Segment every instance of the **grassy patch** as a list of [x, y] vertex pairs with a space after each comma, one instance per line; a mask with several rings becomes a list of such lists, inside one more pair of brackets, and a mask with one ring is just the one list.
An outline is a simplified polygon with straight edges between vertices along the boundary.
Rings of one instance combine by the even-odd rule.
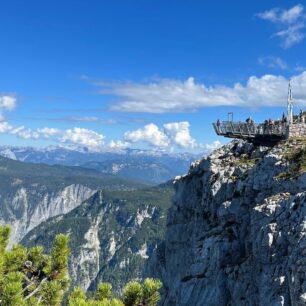
[[249, 167], [252, 167], [256, 165], [260, 159], [261, 158], [251, 158], [247, 155], [242, 155], [241, 158], [234, 160], [236, 161], [231, 162], [231, 166], [243, 166], [245, 165]]
[[289, 163], [289, 169], [286, 171], [281, 173], [276, 177], [279, 179], [287, 179], [299, 177], [301, 175], [305, 172], [306, 172], [306, 145], [305, 147], [306, 139], [302, 138], [293, 146], [291, 142], [292, 147], [287, 147], [284, 155], [284, 159]]

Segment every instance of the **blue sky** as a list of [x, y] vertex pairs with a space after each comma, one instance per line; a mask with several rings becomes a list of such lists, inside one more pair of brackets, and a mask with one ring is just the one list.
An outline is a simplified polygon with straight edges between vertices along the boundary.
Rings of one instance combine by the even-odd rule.
[[211, 127], [211, 122], [218, 118], [225, 119], [228, 111], [234, 111], [236, 120], [244, 120], [250, 113], [257, 122], [270, 117], [280, 117], [286, 105], [287, 83], [291, 77], [297, 109], [306, 106], [306, 77], [305, 16], [304, 1], [240, 1], [161, 0], [109, 1], [96, 0], [86, 1], [11, 1], [2, 2], [0, 13], [0, 35], [1, 39], [0, 58], [0, 145], [13, 145], [45, 146], [52, 144], [86, 146], [93, 150], [129, 147], [153, 148], [166, 150], [203, 151], [215, 146], [218, 139]]

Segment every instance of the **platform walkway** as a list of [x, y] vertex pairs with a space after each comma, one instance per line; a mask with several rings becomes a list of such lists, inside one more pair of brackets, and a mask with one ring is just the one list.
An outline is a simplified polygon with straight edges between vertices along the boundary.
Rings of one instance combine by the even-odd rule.
[[213, 126], [217, 135], [219, 135], [231, 138], [247, 139], [255, 142], [257, 141], [261, 143], [271, 143], [286, 139], [288, 135], [288, 126], [286, 123], [278, 122], [272, 124], [264, 123], [258, 124], [254, 123], [250, 123], [229, 121], [223, 121], [221, 122], [213, 123]]

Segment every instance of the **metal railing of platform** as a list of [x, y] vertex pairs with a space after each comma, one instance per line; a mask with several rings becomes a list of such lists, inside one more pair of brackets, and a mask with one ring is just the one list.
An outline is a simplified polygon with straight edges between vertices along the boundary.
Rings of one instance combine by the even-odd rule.
[[256, 124], [256, 123], [235, 122], [231, 121], [223, 121], [221, 122], [213, 123], [214, 128], [217, 134], [220, 135], [231, 137], [239, 136], [244, 137], [252, 138], [252, 137], [273, 135], [279, 137], [285, 137], [287, 130], [287, 124], [285, 123], [279, 122], [271, 124], [267, 123]]

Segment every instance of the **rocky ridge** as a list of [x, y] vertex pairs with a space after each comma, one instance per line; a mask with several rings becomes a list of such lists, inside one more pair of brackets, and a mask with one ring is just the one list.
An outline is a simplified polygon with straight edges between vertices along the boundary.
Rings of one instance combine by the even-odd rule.
[[192, 305], [196, 306], [249, 305], [271, 306], [292, 305], [297, 306], [306, 305], [306, 171], [305, 139], [291, 139], [272, 148], [260, 147], [241, 141], [234, 141], [216, 151], [208, 157], [198, 161], [192, 165], [188, 174], [175, 181], [176, 194], [168, 215], [165, 241], [160, 245], [147, 267], [146, 275], [158, 277], [164, 282], [163, 305]]

